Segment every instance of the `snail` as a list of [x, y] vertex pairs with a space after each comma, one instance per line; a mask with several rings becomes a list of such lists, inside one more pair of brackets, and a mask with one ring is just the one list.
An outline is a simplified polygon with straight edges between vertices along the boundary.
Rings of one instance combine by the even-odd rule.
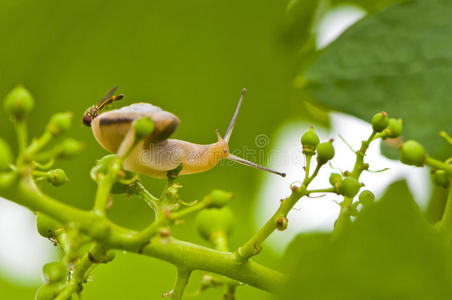
[[83, 123], [92, 128], [94, 136], [100, 145], [108, 151], [120, 155], [124, 154], [133, 142], [132, 123], [139, 118], [146, 117], [150, 118], [154, 124], [154, 130], [150, 135], [135, 146], [125, 159], [123, 165], [126, 170], [156, 178], [166, 178], [167, 172], [183, 165], [179, 175], [199, 173], [212, 169], [223, 159], [227, 159], [233, 161], [285, 177], [286, 174], [269, 169], [234, 155], [230, 153], [228, 145], [246, 90], [243, 89], [232, 120], [223, 138], [217, 129], [216, 133], [219, 140], [215, 143], [204, 145], [196, 144], [181, 140], [169, 138], [179, 125], [180, 121], [175, 115], [149, 103], [135, 103], [116, 110], [100, 113], [103, 108], [111, 103], [122, 99], [123, 95], [112, 96], [118, 87], [114, 87], [98, 104], [93, 106], [86, 111], [83, 117]]

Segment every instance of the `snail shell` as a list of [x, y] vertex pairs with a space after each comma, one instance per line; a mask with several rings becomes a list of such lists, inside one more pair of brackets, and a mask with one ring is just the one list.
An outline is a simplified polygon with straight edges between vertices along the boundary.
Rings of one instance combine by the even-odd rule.
[[138, 119], [143, 117], [147, 117], [151, 118], [154, 124], [154, 131], [146, 140], [147, 143], [158, 143], [164, 141], [174, 133], [180, 122], [179, 118], [172, 113], [162, 110], [161, 108], [148, 103], [136, 103], [119, 109], [102, 113], [92, 121], [91, 125], [94, 136], [100, 145], [108, 151], [113, 153], [117, 153], [121, 144], [128, 132], [133, 122]]

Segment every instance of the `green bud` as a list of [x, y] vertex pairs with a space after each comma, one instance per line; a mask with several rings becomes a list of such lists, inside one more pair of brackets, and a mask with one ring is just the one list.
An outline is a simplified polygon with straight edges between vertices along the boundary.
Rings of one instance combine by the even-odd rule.
[[332, 145], [332, 140], [331, 140], [328, 142], [320, 143], [317, 147], [317, 162], [322, 165], [324, 164], [333, 158], [335, 153], [334, 148]]
[[381, 132], [387, 128], [389, 124], [389, 119], [386, 112], [382, 112], [374, 115], [372, 119], [372, 127], [375, 132]]
[[310, 127], [303, 135], [301, 139], [301, 141], [303, 148], [303, 153], [306, 154], [314, 154], [316, 148], [319, 143], [319, 138], [317, 134], [315, 132], [313, 127]]
[[47, 174], [48, 174], [47, 179], [48, 182], [55, 186], [60, 186], [68, 182], [69, 181], [63, 169], [54, 169], [54, 170], [50, 170]]
[[56, 297], [61, 291], [64, 286], [63, 284], [59, 283], [55, 283], [51, 284], [46, 284], [40, 287], [37, 292], [35, 296], [35, 300], [54, 300]]
[[211, 207], [220, 208], [224, 206], [233, 198], [233, 194], [222, 190], [212, 190], [206, 197], [209, 204], [208, 207]]
[[34, 106], [34, 100], [32, 96], [28, 90], [21, 86], [18, 86], [15, 88], [6, 95], [4, 102], [4, 108], [7, 114], [13, 118], [17, 120], [21, 120], [27, 117], [29, 113], [30, 113]]
[[105, 173], [107, 172], [108, 168], [113, 162], [116, 158], [116, 155], [114, 154], [110, 154], [103, 157], [97, 161], [95, 167], [93, 168], [96, 168], [96, 172]]
[[426, 158], [426, 154], [424, 149], [422, 145], [417, 142], [413, 140], [409, 140], [403, 144], [399, 150], [400, 160], [401, 162], [405, 164], [410, 165], [421, 167], [424, 165]]
[[61, 226], [57, 221], [50, 217], [42, 213], [38, 213], [37, 216], [37, 229], [40, 235], [46, 238], [50, 238], [54, 236], [54, 233], [57, 228], [61, 227]]
[[9, 165], [13, 163], [13, 155], [10, 147], [8, 143], [2, 139], [0, 137], [0, 172], [7, 171], [9, 170]]
[[356, 178], [352, 177], [347, 177], [342, 180], [340, 191], [340, 192], [343, 196], [353, 198], [359, 191], [362, 186], [362, 185]]
[[367, 206], [371, 205], [373, 204], [375, 200], [375, 196], [372, 192], [368, 190], [363, 190], [359, 195], [359, 201], [362, 205]]
[[336, 184], [342, 181], [342, 176], [340, 174], [336, 173], [331, 173], [330, 178], [329, 176], [329, 180], [330, 184], [334, 186]]
[[433, 180], [435, 184], [444, 188], [448, 188], [450, 181], [449, 177], [446, 171], [442, 170], [435, 170], [433, 173]]
[[80, 153], [83, 149], [84, 147], [83, 143], [72, 138], [68, 138], [64, 140], [63, 140], [61, 144], [57, 146], [57, 156], [61, 158], [69, 159], [74, 157]]
[[134, 122], [135, 134], [135, 136], [137, 140], [141, 140], [145, 138], [151, 134], [154, 128], [154, 125], [151, 119], [147, 117], [144, 117], [139, 119]]
[[66, 278], [67, 274], [66, 268], [62, 262], [50, 262], [52, 263], [48, 263], [43, 266], [43, 272], [45, 280], [48, 283], [60, 282], [64, 280]]
[[61, 113], [57, 113], [52, 116], [47, 126], [47, 130], [53, 135], [55, 136], [60, 135], [67, 132], [70, 129], [72, 120], [72, 113], [70, 112], [63, 112]]
[[400, 136], [402, 132], [403, 125], [402, 124], [402, 119], [398, 119], [390, 118], [389, 120], [389, 124], [387, 128], [385, 130], [387, 137], [392, 138], [396, 138]]
[[232, 210], [228, 207], [224, 207], [219, 209], [215, 208], [202, 210], [197, 216], [196, 220], [198, 232], [202, 235], [201, 236], [207, 240], [210, 240], [211, 235], [215, 233], [221, 232], [227, 235], [232, 231], [235, 220]]

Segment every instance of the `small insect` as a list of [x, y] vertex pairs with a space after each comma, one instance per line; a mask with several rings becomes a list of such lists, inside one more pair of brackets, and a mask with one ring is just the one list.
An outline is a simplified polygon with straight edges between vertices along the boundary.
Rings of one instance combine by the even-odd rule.
[[86, 110], [82, 120], [84, 125], [88, 126], [92, 126], [91, 125], [92, 120], [96, 118], [104, 107], [116, 101], [120, 100], [124, 97], [122, 94], [114, 96], [113, 95], [116, 90], [119, 87], [115, 86], [108, 93], [95, 105]]
[[124, 168], [133, 172], [150, 176], [156, 178], [165, 178], [168, 172], [183, 164], [179, 175], [199, 173], [209, 170], [216, 166], [223, 158], [279, 175], [285, 178], [286, 174], [269, 169], [234, 155], [230, 153], [228, 144], [246, 91], [244, 88], [232, 119], [224, 137], [221, 136], [218, 130], [216, 131], [218, 139], [216, 143], [204, 145], [196, 144], [181, 140], [169, 138], [179, 125], [180, 121], [175, 115], [149, 103], [137, 103], [100, 114], [100, 110], [106, 105], [123, 98], [123, 95], [113, 96], [116, 86], [96, 105], [87, 110], [83, 118], [83, 123], [91, 128], [98, 143], [108, 151], [119, 155], [124, 154], [133, 142], [132, 123], [139, 118], [146, 117], [150, 118], [154, 124], [154, 131], [136, 146], [124, 161]]

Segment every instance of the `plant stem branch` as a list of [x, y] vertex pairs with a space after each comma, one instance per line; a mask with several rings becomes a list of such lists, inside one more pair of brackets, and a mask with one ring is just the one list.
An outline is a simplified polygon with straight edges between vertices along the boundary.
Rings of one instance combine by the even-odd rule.
[[312, 156], [312, 154], [305, 154], [306, 159], [305, 172], [305, 179], [304, 179], [305, 181], [309, 178], [310, 168]]
[[438, 225], [438, 228], [442, 231], [452, 231], [452, 186], [449, 186], [448, 191], [448, 196], [444, 213], [442, 218]]
[[19, 152], [17, 158], [18, 156], [18, 164], [22, 162], [24, 157], [27, 146], [28, 140], [28, 133], [26, 124], [25, 120], [18, 120], [14, 123], [18, 142], [18, 146]]
[[33, 140], [29, 147], [26, 150], [26, 157], [29, 158], [39, 151], [49, 143], [53, 136], [52, 135], [49, 131], [46, 130], [42, 136], [38, 139], [37, 140]]
[[[229, 251], [228, 244], [228, 238], [226, 233], [222, 231], [217, 231], [219, 232], [212, 233], [210, 237], [210, 241], [214, 246], [216, 250], [222, 251], [226, 252]], [[235, 281], [228, 278], [222, 277], [221, 280], [225, 282], [224, 283], [226, 286], [226, 291], [224, 295], [223, 299], [235, 299], [235, 295], [236, 287], [240, 285], [240, 282]]]
[[98, 182], [98, 188], [96, 194], [93, 210], [97, 215], [103, 216], [105, 215], [109, 196], [112, 187], [116, 180], [118, 172], [121, 170], [122, 159], [116, 158], [108, 170], [106, 174], [99, 177]]
[[289, 197], [282, 200], [280, 206], [273, 216], [250, 238], [247, 242], [236, 251], [236, 254], [240, 261], [245, 261], [251, 257], [260, 253], [262, 244], [278, 227], [278, 219], [282, 218], [286, 219], [289, 212], [301, 197], [307, 195], [304, 184], [300, 189], [293, 190], [291, 195]]
[[441, 169], [447, 172], [449, 176], [452, 176], [452, 164], [448, 164], [430, 157], [428, 155], [427, 158], [425, 162], [425, 165], [429, 166], [435, 169]]
[[154, 196], [145, 188], [141, 182], [142, 181], [137, 180], [135, 183], [136, 189], [133, 193], [140, 197], [142, 199], [153, 209], [155, 214], [157, 214], [159, 210], [159, 203], [158, 205], [159, 200], [158, 198]]
[[216, 250], [222, 251], [226, 252], [229, 251], [228, 245], [228, 241], [226, 233], [222, 231], [218, 231], [211, 234], [210, 239], [210, 241]]
[[186, 216], [197, 212], [207, 207], [209, 203], [206, 201], [201, 201], [195, 204], [195, 205], [184, 208], [178, 211], [173, 212], [170, 217], [172, 221], [179, 219], [180, 219]]
[[94, 263], [90, 258], [90, 252], [95, 250], [98, 246], [97, 244], [94, 244], [91, 250], [84, 254], [76, 264], [74, 268], [73, 272], [67, 284], [63, 290], [56, 298], [56, 300], [65, 300], [72, 299], [72, 295], [75, 293], [80, 293], [83, 288], [83, 284], [89, 272], [88, 271], [93, 267]]
[[312, 193], [334, 193], [336, 192], [334, 187], [330, 187], [332, 188], [317, 189], [313, 190], [306, 190], [307, 195], [311, 194]]
[[282, 200], [279, 208], [269, 220], [242, 246], [238, 248], [236, 252], [237, 257], [241, 262], [246, 261], [251, 257], [260, 253], [261, 252], [262, 244], [280, 225], [287, 221], [287, 215], [300, 198], [309, 194], [306, 190], [308, 186], [317, 175], [318, 175], [319, 171], [323, 165], [318, 163], [312, 175], [309, 177], [309, 172], [312, 155], [306, 153], [305, 177], [301, 187], [292, 189], [292, 193], [289, 197]]
[[317, 165], [311, 177], [305, 177], [303, 184], [305, 187], [306, 188], [318, 174], [320, 170], [323, 165], [321, 164], [317, 164]]
[[[347, 229], [351, 222], [351, 210], [353, 202], [353, 198], [349, 197], [345, 197], [341, 205], [341, 209], [338, 218], [335, 223], [333, 234], [332, 238], [334, 239]], [[359, 179], [361, 174], [365, 168], [364, 158], [369, 147], [372, 141], [376, 139], [377, 132], [373, 131], [367, 140], [362, 142], [360, 150], [356, 151], [356, 157], [354, 166], [352, 171], [349, 176]]]
[[167, 261], [177, 266], [182, 265], [191, 270], [202, 270], [222, 275], [266, 291], [277, 292], [284, 284], [288, 278], [287, 276], [278, 272], [251, 261], [243, 263], [239, 262], [235, 254], [230, 252], [224, 252], [181, 241], [173, 238], [167, 238], [162, 241], [156, 237], [152, 242], [144, 247], [143, 254]]
[[188, 283], [191, 273], [191, 271], [182, 267], [178, 267], [177, 270], [177, 277], [175, 285], [171, 293], [171, 299], [174, 300], [181, 300], [186, 286]]
[[237, 257], [234, 253], [215, 250], [170, 238], [165, 238], [163, 242], [159, 237], [155, 237], [152, 242], [143, 247], [136, 238], [140, 233], [121, 227], [102, 216], [75, 208], [55, 200], [48, 196], [41, 193], [30, 176], [17, 180], [13, 173], [10, 177], [0, 176], [0, 194], [16, 203], [27, 207], [32, 210], [41, 212], [64, 224], [75, 223], [82, 233], [86, 234], [99, 242], [105, 250], [115, 249], [138, 253], [164, 260], [177, 266], [184, 266], [190, 270], [201, 270], [219, 274], [261, 289], [275, 292], [282, 286], [287, 279], [285, 275], [256, 263], [249, 261], [244, 263], [237, 261]]

